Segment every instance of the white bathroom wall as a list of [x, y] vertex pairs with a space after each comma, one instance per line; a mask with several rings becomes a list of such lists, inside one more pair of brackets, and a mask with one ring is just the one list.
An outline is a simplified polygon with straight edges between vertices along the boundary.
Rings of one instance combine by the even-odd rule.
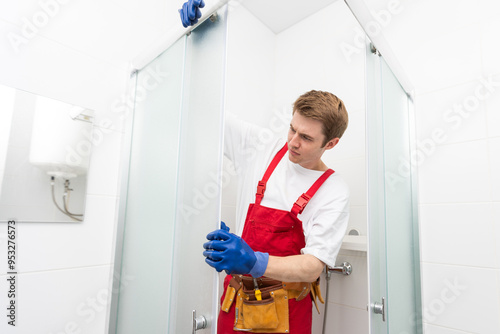
[[[349, 115], [349, 126], [339, 145], [324, 155], [325, 162], [346, 180], [351, 189], [351, 216], [349, 228], [355, 228], [366, 236], [365, 124], [364, 87], [364, 64], [363, 51], [349, 59], [345, 57], [339, 46], [343, 40], [351, 40], [356, 33], [357, 22], [343, 2], [339, 1], [314, 14], [276, 35], [242, 6], [230, 7], [228, 21], [228, 34], [226, 110], [238, 115], [242, 119], [272, 129], [283, 128], [282, 137], [286, 135], [294, 101], [301, 94], [311, 89], [331, 91], [345, 101]], [[368, 298], [366, 253], [342, 250], [336, 262], [349, 261], [355, 269], [351, 276], [333, 275], [330, 285], [327, 333], [366, 333], [368, 329], [368, 316], [366, 309]], [[234, 219], [236, 188], [232, 183], [223, 190], [223, 219], [231, 225]], [[314, 311], [313, 333], [321, 333], [323, 314], [319, 315]], [[322, 274], [322, 292], [326, 291], [325, 278]]]
[[415, 90], [419, 200], [424, 330], [426, 334], [500, 333], [500, 179], [498, 175], [500, 164], [500, 71], [498, 35], [500, 31], [500, 2], [491, 0], [478, 1], [468, 0], [456, 1], [448, 0], [396, 1], [398, 10], [387, 16], [391, 1], [364, 1], [372, 10], [373, 22], [380, 22], [384, 10], [384, 26], [378, 37], [385, 38]]
[[[261, 22], [239, 4], [235, 3], [228, 8], [227, 58], [226, 73], [225, 112], [234, 114], [240, 119], [257, 124], [264, 127], [268, 126], [269, 115], [273, 115], [273, 90], [275, 74], [275, 67], [274, 60], [276, 35]], [[230, 182], [222, 190], [222, 220], [226, 222], [233, 232], [235, 230], [237, 187], [236, 179], [232, 177]], [[231, 175], [233, 170], [229, 166], [229, 160], [224, 159], [224, 171], [227, 176]]]
[[[343, 1], [338, 1], [301, 21], [277, 35], [276, 44], [276, 57], [275, 104], [282, 107], [287, 107], [291, 114], [291, 104], [301, 94], [312, 89], [329, 91], [335, 94], [343, 100], [349, 113], [349, 126], [337, 146], [322, 157], [326, 164], [342, 176], [349, 186], [351, 194], [350, 201], [351, 214], [348, 229], [357, 228], [363, 236], [367, 234], [366, 215], [365, 139], [365, 106], [364, 102], [365, 90], [364, 78], [365, 65], [362, 53], [356, 57], [346, 58], [340, 46], [344, 40], [351, 40], [356, 32], [358, 24]], [[353, 265], [353, 274], [349, 276], [333, 274], [331, 279], [328, 300], [329, 305], [325, 333], [331, 334], [338, 333], [368, 333], [368, 315], [366, 311], [368, 300], [368, 285], [366, 253], [341, 249], [337, 259], [338, 266], [345, 260]], [[321, 333], [323, 318], [323, 312], [320, 316], [314, 311], [313, 333]], [[323, 294], [326, 290], [325, 274], [321, 277]]]
[[[69, 34], [65, 43], [54, 36], [46, 37], [50, 31], [64, 32], [64, 25], [69, 14], [62, 6], [44, 30], [32, 31], [18, 48], [14, 48], [8, 36], [23, 36], [28, 33], [26, 21], [43, 12], [39, 3], [22, 2], [2, 7], [0, 18], [0, 59], [1, 84], [96, 110], [96, 125], [93, 137], [93, 149], [88, 177], [85, 221], [80, 223], [17, 223], [17, 254], [18, 277], [17, 288], [17, 320], [15, 328], [6, 324], [5, 315], [0, 323], [0, 333], [105, 333], [113, 265], [114, 240], [118, 194], [117, 190], [124, 104], [124, 100], [129, 72], [122, 61], [100, 56], [99, 52], [90, 55], [77, 47], [80, 42], [80, 36]], [[6, 253], [0, 256], [0, 288], [2, 304], [7, 291], [6, 270]], [[0, 249], [6, 250], [6, 227], [4, 223], [0, 228]], [[90, 36], [92, 32], [80, 30]]]
[[[476, 71], [472, 77], [463, 76], [432, 90], [423, 89], [416, 96], [417, 130], [418, 140], [421, 144], [419, 174], [421, 228], [424, 320], [426, 324], [426, 333], [496, 333], [500, 332], [500, 222], [500, 181], [498, 177], [500, 150], [500, 121], [500, 75], [486, 59], [490, 55], [484, 53], [480, 47], [476, 52]], [[494, 42], [487, 37], [493, 32], [491, 25], [493, 21], [498, 22], [499, 16], [493, 19], [485, 19], [483, 23], [469, 26], [455, 32], [488, 47]], [[454, 70], [450, 67], [447, 72], [433, 67], [436, 72], [448, 78]], [[438, 129], [443, 133], [439, 141], [432, 140], [432, 132]], [[438, 34], [432, 42], [437, 43], [448, 39], [447, 34]], [[454, 55], [466, 63], [466, 55]], [[496, 33], [500, 32], [500, 26], [496, 26]]]
[[16, 95], [16, 90], [9, 87], [4, 86], [0, 86], [0, 153], [0, 195], [1, 197], [1, 192], [6, 161], [9, 143], [10, 134], [11, 128], [11, 123], [14, 110], [15, 101]]
[[[349, 125], [344, 135], [337, 146], [323, 156], [326, 164], [342, 175], [349, 185], [351, 193], [351, 209], [354, 215], [350, 220], [350, 227], [357, 227], [366, 236], [366, 218], [362, 213], [366, 211], [366, 184], [364, 168], [365, 148], [364, 59], [361, 55], [349, 62], [344, 56], [339, 46], [344, 39], [349, 38], [357, 23], [343, 2], [336, 2], [277, 35], [276, 54], [275, 105], [287, 109], [291, 118], [292, 104], [298, 96], [312, 89], [329, 91], [335, 94], [344, 101], [349, 115]], [[323, 23], [318, 27], [318, 21]]]

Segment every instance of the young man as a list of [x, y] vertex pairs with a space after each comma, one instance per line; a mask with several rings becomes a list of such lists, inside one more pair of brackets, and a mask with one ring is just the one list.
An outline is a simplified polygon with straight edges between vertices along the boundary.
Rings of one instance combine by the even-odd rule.
[[295, 101], [287, 142], [278, 140], [264, 148], [259, 140], [259, 131], [256, 127], [231, 119], [227, 120], [225, 153], [240, 172], [237, 217], [239, 223], [238, 236], [232, 233], [222, 223], [222, 228], [207, 235], [208, 242], [204, 243], [206, 262], [220, 272], [224, 270], [230, 275], [226, 276], [218, 324], [218, 333], [223, 334], [244, 331], [263, 333], [281, 333], [304, 334], [311, 333], [312, 319], [312, 300], [309, 296], [309, 290], [314, 297], [320, 290], [314, 283], [320, 275], [325, 265], [334, 266], [348, 222], [348, 187], [341, 178], [325, 165], [321, 158], [324, 152], [335, 147], [347, 127], [348, 118], [344, 103], [332, 93], [313, 90], [302, 95]]

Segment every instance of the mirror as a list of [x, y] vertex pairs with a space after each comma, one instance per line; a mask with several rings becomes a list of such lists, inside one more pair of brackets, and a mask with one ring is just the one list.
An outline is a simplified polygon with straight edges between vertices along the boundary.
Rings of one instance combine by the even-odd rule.
[[78, 222], [84, 219], [86, 184], [91, 148], [91, 138], [93, 126], [93, 111], [77, 106], [9, 87], [0, 86], [0, 221], [15, 220], [27, 222]]

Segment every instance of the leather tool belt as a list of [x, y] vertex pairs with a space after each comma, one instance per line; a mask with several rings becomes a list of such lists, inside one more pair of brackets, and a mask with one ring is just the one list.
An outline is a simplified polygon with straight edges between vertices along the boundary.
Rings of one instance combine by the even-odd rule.
[[226, 290], [226, 293], [221, 308], [226, 314], [230, 309], [232, 304], [236, 299], [234, 330], [255, 333], [289, 333], [289, 319], [288, 300], [294, 298], [298, 301], [303, 299], [310, 294], [319, 314], [319, 309], [316, 301], [316, 297], [324, 304], [320, 289], [319, 278], [314, 282], [310, 283], [302, 282], [283, 282], [264, 277], [255, 279], [249, 276], [233, 275]]

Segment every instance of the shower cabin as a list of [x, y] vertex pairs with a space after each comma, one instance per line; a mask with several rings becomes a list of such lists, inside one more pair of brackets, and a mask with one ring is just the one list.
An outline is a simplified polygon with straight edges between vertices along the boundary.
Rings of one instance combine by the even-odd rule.
[[[301, 93], [313, 89], [331, 91], [345, 101], [351, 123], [340, 144], [323, 158], [325, 163], [342, 175], [351, 189], [351, 215], [348, 230], [360, 235], [346, 238], [336, 262], [349, 261], [353, 266], [353, 275], [335, 275], [331, 278], [326, 315], [313, 315], [313, 333], [421, 333], [418, 231], [412, 151], [413, 147], [412, 101], [374, 44], [370, 42], [346, 3], [339, 1], [312, 1], [296, 12], [301, 14], [278, 24], [268, 17], [260, 1], [248, 3], [232, 1], [205, 13], [207, 18], [174, 42], [158, 56], [132, 73], [130, 94], [134, 106], [126, 118], [127, 126], [123, 153], [122, 188], [116, 247], [114, 279], [109, 334], [164, 333], [215, 333], [223, 277], [204, 262], [202, 245], [208, 233], [218, 228], [222, 219], [234, 230], [237, 171], [223, 156], [224, 116], [231, 113], [265, 128], [270, 135], [286, 135], [291, 117], [291, 104]], [[327, 273], [322, 273], [322, 288], [324, 292]]]

